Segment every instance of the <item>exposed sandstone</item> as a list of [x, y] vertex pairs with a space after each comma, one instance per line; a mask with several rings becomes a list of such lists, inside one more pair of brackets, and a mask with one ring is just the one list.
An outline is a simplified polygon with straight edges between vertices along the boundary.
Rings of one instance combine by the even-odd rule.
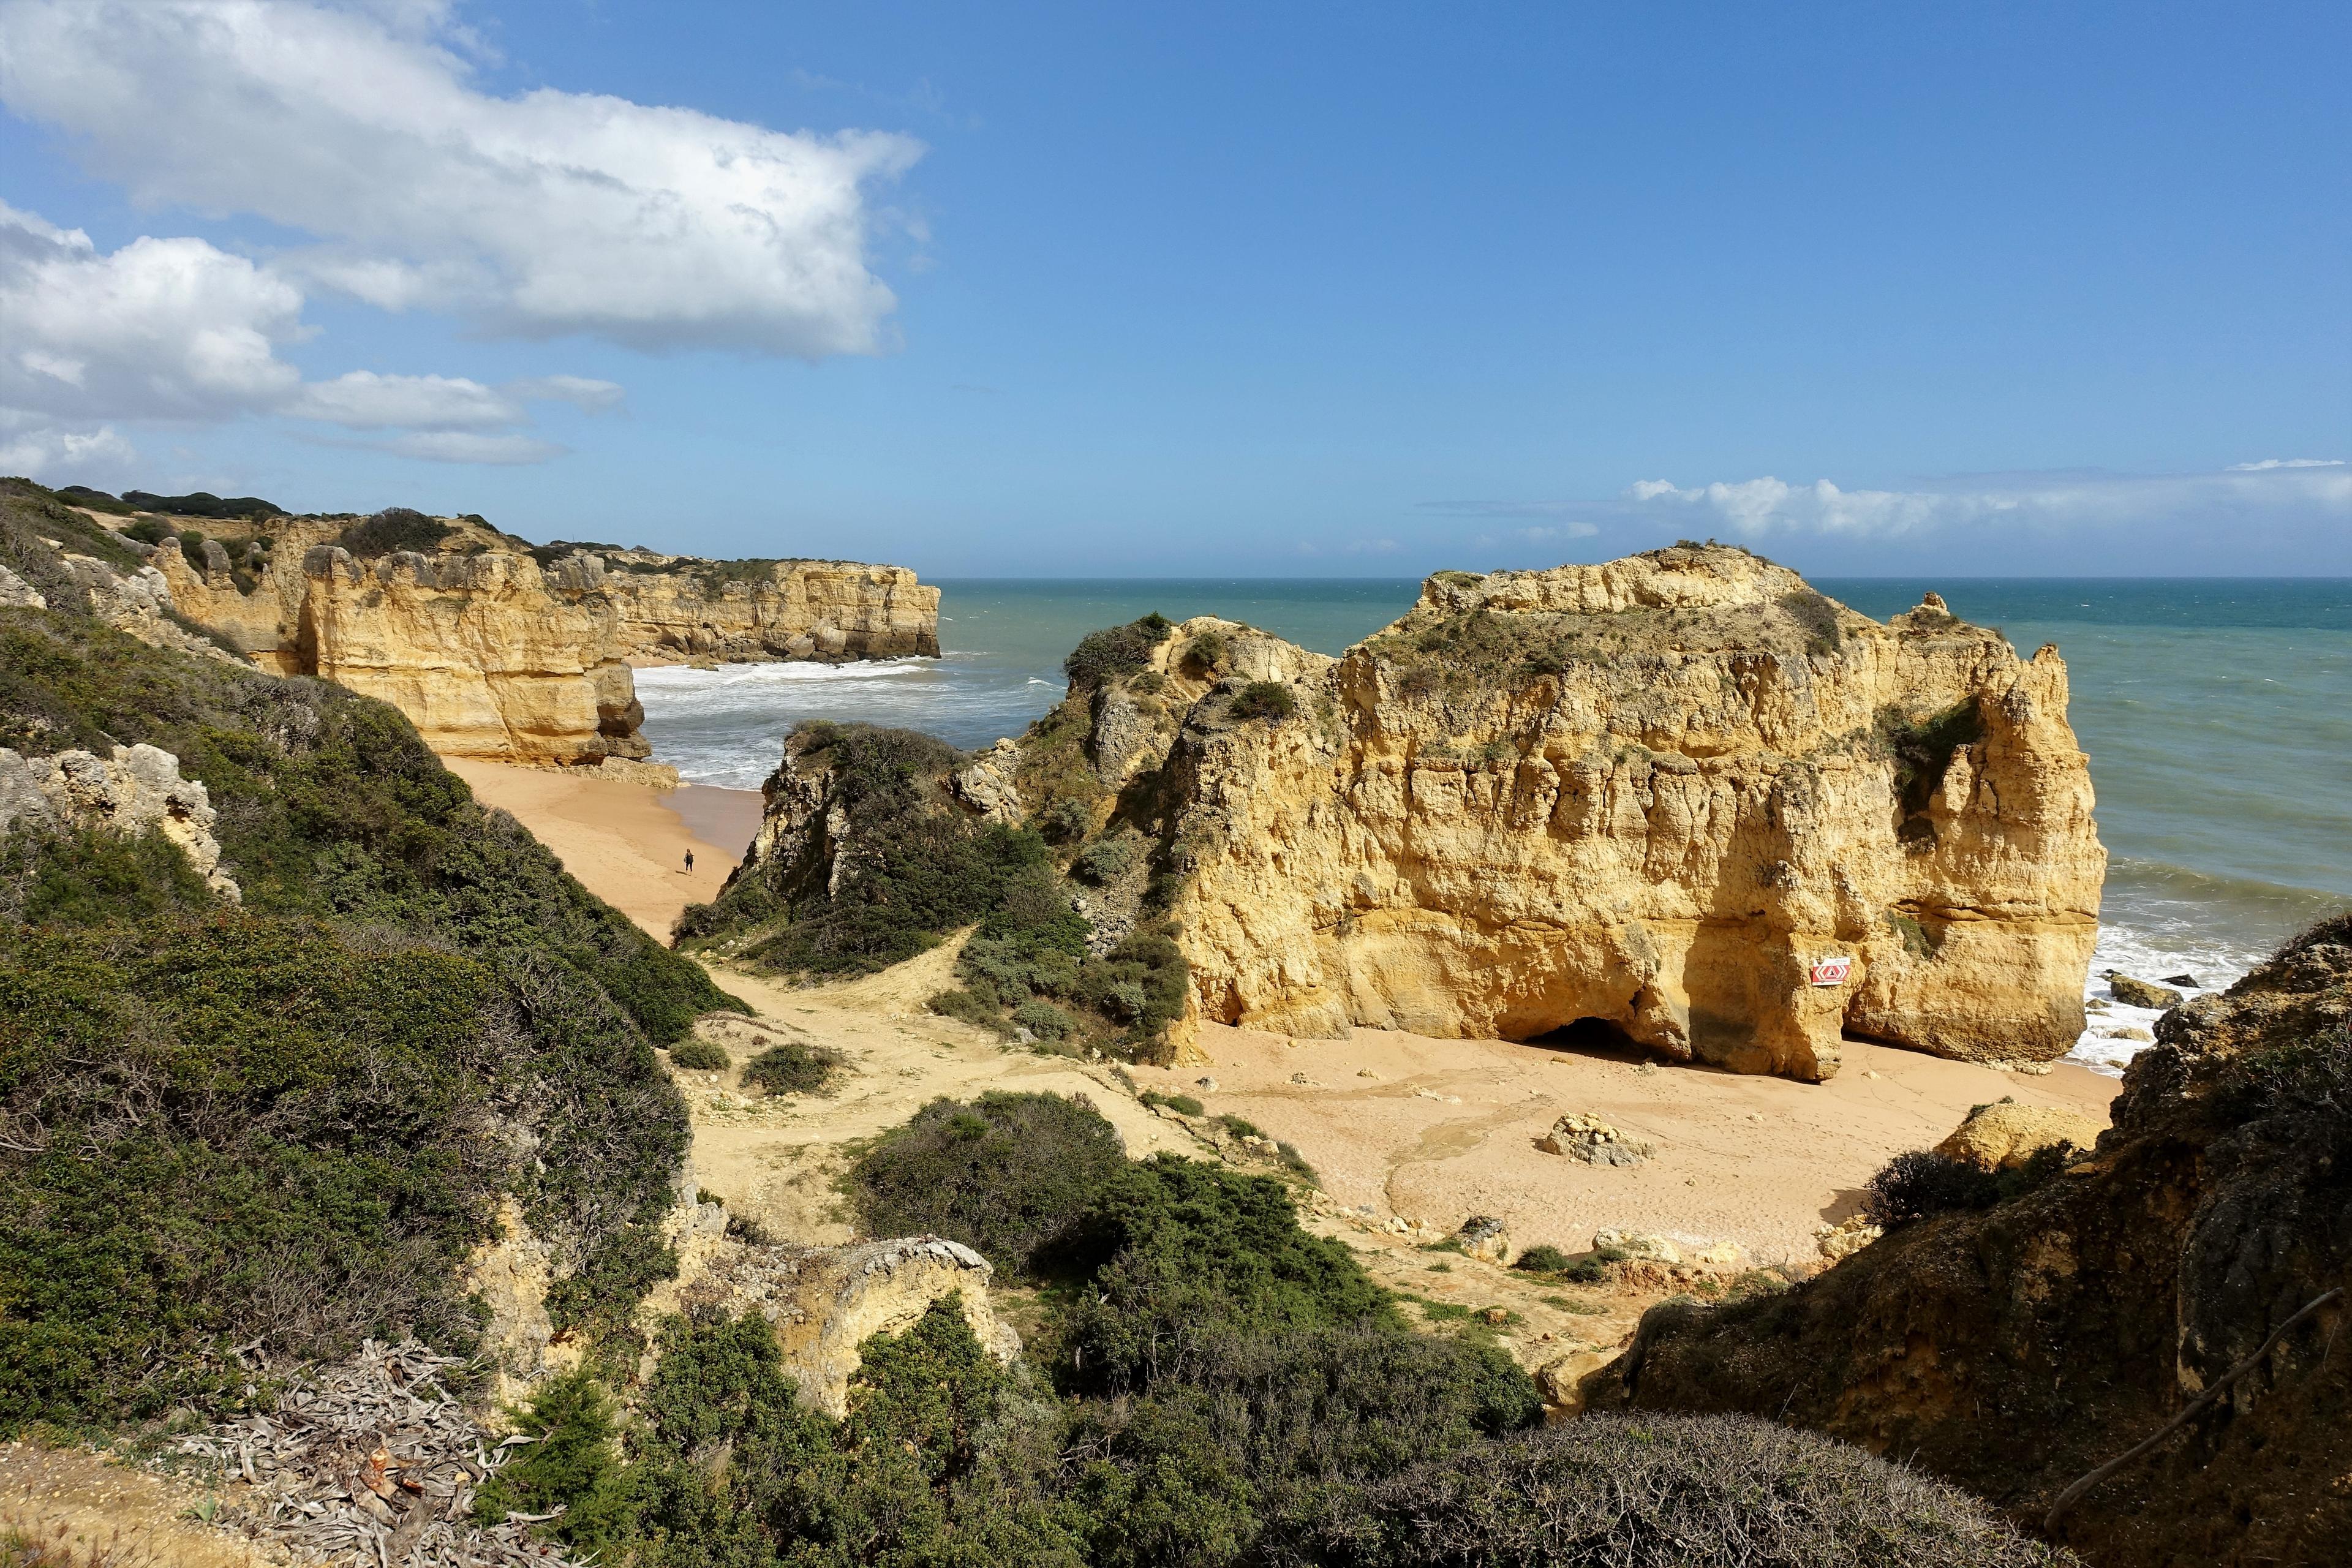
[[2008, 1099], [1979, 1108], [1937, 1147], [1937, 1152], [1971, 1162], [1988, 1169], [2005, 1170], [2021, 1166], [2039, 1150], [2065, 1142], [2082, 1150], [2092, 1147], [2104, 1129], [2102, 1123], [2071, 1109], [2025, 1105]]
[[204, 783], [182, 776], [177, 756], [144, 743], [113, 748], [110, 758], [78, 749], [31, 758], [0, 747], [0, 834], [21, 825], [62, 829], [95, 828], [127, 837], [154, 829], [177, 847], [214, 892], [233, 904], [241, 897], [237, 884], [219, 868], [222, 848], [212, 832], [217, 816]]
[[[1081, 687], [1024, 740], [1016, 774], [1025, 807], [1054, 831], [1144, 828], [1181, 882], [1171, 908], [1192, 975], [1189, 1017], [1324, 1038], [1360, 1025], [1444, 1037], [1527, 1038], [1591, 1018], [1669, 1058], [1817, 1079], [1835, 1072], [1843, 1030], [1967, 1060], [2050, 1059], [2077, 1039], [2104, 868], [2085, 761], [2066, 721], [2067, 675], [2054, 647], [2022, 660], [1996, 632], [1958, 622], [1936, 598], [1883, 626], [1821, 597], [1794, 574], [1733, 547], [1680, 546], [1597, 566], [1431, 578], [1412, 612], [1335, 660], [1237, 625], [1202, 617], [1174, 628], [1139, 675]], [[1259, 681], [1292, 691], [1295, 717], [1238, 719], [1235, 700]]]
[[807, 561], [716, 563], [643, 552], [578, 549], [559, 556], [467, 523], [438, 549], [358, 558], [336, 542], [354, 519], [272, 519], [271, 549], [241, 556], [252, 570], [241, 576], [215, 539], [195, 563], [170, 538], [155, 549], [150, 571], [179, 609], [275, 673], [320, 676], [399, 706], [437, 752], [509, 762], [578, 763], [646, 756], [632, 666], [683, 660], [845, 659], [937, 652], [937, 593], [903, 568]]

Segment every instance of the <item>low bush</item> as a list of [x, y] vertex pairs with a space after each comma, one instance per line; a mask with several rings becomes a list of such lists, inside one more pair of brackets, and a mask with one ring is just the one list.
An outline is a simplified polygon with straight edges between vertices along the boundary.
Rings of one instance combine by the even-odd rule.
[[835, 1048], [787, 1040], [777, 1044], [751, 1058], [742, 1069], [741, 1081], [772, 1095], [823, 1093], [844, 1065], [844, 1055]]
[[398, 552], [432, 552], [454, 531], [452, 525], [408, 508], [392, 508], [359, 520], [344, 528], [335, 542], [356, 557], [376, 557]]
[[1441, 1463], [1423, 1463], [1369, 1489], [1357, 1507], [1318, 1519], [1297, 1545], [1303, 1561], [1391, 1568], [1586, 1563], [1635, 1568], [1741, 1568], [1762, 1563], [1837, 1568], [1900, 1563], [1906, 1568], [2020, 1568], [2075, 1563], [2071, 1553], [2029, 1539], [1967, 1494], [1845, 1443], [1747, 1416], [1590, 1415], [1572, 1423], [1457, 1451]]
[[864, 1231], [871, 1237], [933, 1233], [970, 1245], [1003, 1269], [1032, 1270], [1041, 1250], [1059, 1240], [1126, 1163], [1117, 1131], [1090, 1105], [1052, 1094], [991, 1092], [971, 1102], [936, 1100], [903, 1127], [879, 1140], [852, 1168], [846, 1181]]
[[1200, 1117], [1205, 1114], [1205, 1109], [1202, 1101], [1192, 1096], [1181, 1094], [1166, 1094], [1154, 1090], [1146, 1090], [1139, 1097], [1141, 1102], [1148, 1107], [1164, 1106], [1184, 1116]]
[[1526, 1248], [1512, 1264], [1513, 1268], [1537, 1273], [1555, 1273], [1568, 1269], [1574, 1260], [1570, 1255], [1557, 1247], [1547, 1244], [1540, 1244]]
[[1140, 837], [1130, 833], [1120, 833], [1106, 837], [1087, 846], [1074, 860], [1072, 868], [1076, 874], [1097, 885], [1114, 881], [1136, 866], [1142, 858], [1144, 844]]
[[731, 1066], [731, 1058], [725, 1048], [714, 1042], [698, 1037], [689, 1037], [679, 1042], [671, 1048], [670, 1058], [674, 1067], [690, 1070], [723, 1071]]
[[222, 498], [202, 491], [175, 496], [166, 496], [133, 489], [121, 492], [121, 501], [141, 510], [176, 516], [194, 516], [226, 521], [286, 515], [283, 509], [261, 498], [252, 496]]
[[1232, 648], [1230, 641], [1220, 632], [1210, 630], [1198, 634], [1186, 644], [1181, 657], [1182, 666], [1201, 675], [1213, 675], [1221, 669], [1231, 658]]
[[1784, 594], [1779, 601], [1781, 607], [1796, 624], [1806, 638], [1809, 652], [1819, 655], [1833, 653], [1843, 646], [1843, 630], [1834, 604], [1815, 590], [1805, 588]]
[[1867, 1182], [1863, 1210], [1873, 1223], [1891, 1228], [1944, 1213], [1988, 1208], [2000, 1200], [2000, 1182], [1996, 1174], [1969, 1161], [1932, 1151], [1912, 1151], [1897, 1154]]
[[1231, 716], [1239, 722], [1258, 720], [1276, 722], [1294, 716], [1297, 710], [1297, 699], [1287, 685], [1278, 681], [1259, 681], [1244, 686], [1234, 698], [1230, 710]]
[[1043, 1040], [1060, 1041], [1078, 1029], [1077, 1020], [1059, 1007], [1041, 997], [1034, 997], [1017, 1005], [1013, 1014], [1013, 1022]]
[[1088, 632], [1064, 662], [1064, 671], [1075, 687], [1094, 687], [1147, 668], [1153, 649], [1165, 639], [1173, 624], [1156, 613], [1123, 626]]

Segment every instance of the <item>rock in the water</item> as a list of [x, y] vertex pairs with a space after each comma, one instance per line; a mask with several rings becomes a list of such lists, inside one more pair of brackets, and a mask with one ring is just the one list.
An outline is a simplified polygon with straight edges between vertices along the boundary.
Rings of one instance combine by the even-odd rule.
[[1538, 1142], [1537, 1147], [1546, 1152], [1564, 1155], [1589, 1164], [1624, 1167], [1638, 1166], [1655, 1152], [1653, 1143], [1632, 1138], [1599, 1117], [1582, 1113], [1570, 1113], [1559, 1118], [1549, 1133]]
[[2179, 1006], [2184, 999], [2181, 993], [2169, 987], [2133, 977], [2116, 971], [2108, 971], [2105, 975], [2111, 994], [2116, 1000], [2129, 1005], [2162, 1010]]
[[2163, 984], [2169, 985], [2195, 989], [2201, 989], [2201, 983], [2192, 974], [2184, 973], [2164, 978]]
[[2152, 1043], [2155, 1037], [2151, 1032], [2135, 1026], [2113, 1026], [2100, 1028], [2096, 1033], [2100, 1038], [2139, 1043]]
[[2010, 1169], [2022, 1164], [2040, 1150], [2063, 1142], [2086, 1152], [2095, 1146], [2103, 1123], [2067, 1109], [2025, 1105], [2005, 1097], [2001, 1101], [1976, 1108], [1951, 1134], [1936, 1146], [1937, 1152], [1969, 1161], [1987, 1169]]
[[1454, 1237], [1464, 1253], [1471, 1258], [1500, 1265], [1507, 1265], [1514, 1255], [1514, 1249], [1502, 1220], [1489, 1215], [1473, 1215], [1464, 1222]]

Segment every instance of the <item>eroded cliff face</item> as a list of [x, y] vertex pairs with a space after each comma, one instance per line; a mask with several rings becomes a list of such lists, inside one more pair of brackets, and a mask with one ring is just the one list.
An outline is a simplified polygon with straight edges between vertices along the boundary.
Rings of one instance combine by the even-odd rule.
[[1831, 1433], [1965, 1486], [2034, 1525], [2068, 1485], [2149, 1436], [2284, 1331], [2263, 1355], [2179, 1435], [2087, 1493], [2061, 1517], [2054, 1538], [2111, 1568], [2338, 1562], [2352, 1527], [2352, 1365], [2337, 1342], [2352, 1312], [2343, 1294], [2289, 1329], [2300, 1309], [2352, 1281], [2352, 917], [2340, 916], [2305, 933], [2233, 987], [2166, 1013], [2154, 1047], [2135, 1059], [2096, 1150], [2028, 1194], [1986, 1212], [1950, 1214], [1901, 1227], [1784, 1296], [1728, 1308], [1659, 1307], [1647, 1316], [1631, 1351], [1588, 1389], [1600, 1404], [1675, 1410], [1746, 1411]]
[[[1141, 675], [1097, 681], [1025, 738], [1016, 768], [1025, 809], [1082, 833], [1139, 827], [1160, 839], [1194, 990], [1190, 1017], [1328, 1037], [1352, 1024], [1449, 1037], [1525, 1038], [1594, 1018], [1672, 1058], [1819, 1080], [1835, 1072], [1842, 1030], [1960, 1058], [2051, 1058], [2075, 1041], [2104, 869], [2085, 762], [2066, 722], [2066, 671], [2053, 647], [2021, 660], [1997, 633], [1957, 622], [1936, 599], [1885, 626], [1822, 598], [1794, 574], [1735, 548], [1683, 546], [1597, 566], [1432, 578], [1413, 612], [1335, 661], [1225, 622], [1188, 622], [1160, 642]], [[1247, 718], [1258, 686], [1280, 686], [1294, 712]], [[1192, 651], [1211, 633], [1219, 657], [1206, 664]], [[1835, 984], [1816, 965], [1851, 961]]]
[[[1550, 572], [1432, 579], [1416, 610], [1307, 683], [1316, 721], [1188, 732], [1173, 761], [1195, 805], [1193, 873], [1179, 908], [1203, 1017], [1325, 1036], [1351, 1024], [1519, 1039], [1594, 1017], [1672, 1057], [1818, 1079], [1834, 1071], [1842, 1029], [1962, 1058], [2052, 1058], [2075, 1040], [2104, 868], [2085, 762], [2065, 721], [2066, 673], [2053, 648], [2021, 662], [1996, 633], [1958, 624], [1935, 603], [1885, 627], [1814, 595], [1795, 574], [1732, 548], [1689, 549]], [[1843, 984], [1814, 984], [1816, 964], [1850, 958]]]
[[455, 548], [357, 557], [335, 542], [352, 519], [278, 519], [268, 556], [248, 555], [242, 578], [216, 541], [207, 541], [206, 560], [194, 563], [173, 539], [157, 548], [153, 563], [181, 612], [242, 648], [264, 669], [326, 678], [400, 707], [437, 752], [502, 762], [578, 763], [646, 756], [632, 665], [684, 659], [837, 659], [937, 652], [937, 594], [902, 569], [837, 563], [710, 563], [625, 552], [530, 552], [478, 528], [452, 535]]

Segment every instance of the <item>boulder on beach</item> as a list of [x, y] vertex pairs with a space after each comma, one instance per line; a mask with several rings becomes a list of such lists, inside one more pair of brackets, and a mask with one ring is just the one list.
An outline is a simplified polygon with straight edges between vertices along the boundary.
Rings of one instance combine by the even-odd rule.
[[2086, 1151], [2095, 1145], [2103, 1128], [2100, 1122], [2069, 1109], [2025, 1105], [2008, 1098], [1974, 1109], [1961, 1125], [1937, 1145], [1936, 1152], [1993, 1170], [2010, 1169], [2022, 1164], [2040, 1150], [2063, 1142]]
[[1596, 1116], [1581, 1113], [1570, 1113], [1559, 1118], [1551, 1131], [1536, 1143], [1541, 1152], [1570, 1157], [1589, 1164], [1628, 1167], [1639, 1165], [1655, 1152], [1653, 1143], [1633, 1138]]

